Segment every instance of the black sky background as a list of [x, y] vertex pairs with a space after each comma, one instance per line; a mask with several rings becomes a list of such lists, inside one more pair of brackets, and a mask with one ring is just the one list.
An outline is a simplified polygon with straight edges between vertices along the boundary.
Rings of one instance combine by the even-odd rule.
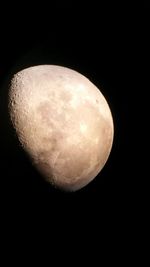
[[[115, 233], [126, 239], [130, 231], [134, 233], [136, 227], [133, 222], [135, 214], [140, 208], [143, 189], [138, 171], [135, 169], [137, 152], [135, 129], [137, 122], [135, 115], [136, 106], [134, 104], [138, 100], [139, 92], [136, 83], [136, 78], [138, 66], [141, 55], [139, 48], [139, 42], [145, 26], [144, 21], [147, 12], [133, 7], [122, 6], [118, 8], [112, 5], [104, 8], [97, 7], [80, 8], [71, 4], [65, 7], [57, 5], [46, 12], [45, 9], [33, 14], [28, 8], [24, 10], [24, 14], [19, 12], [15, 16], [7, 14], [5, 18], [9, 22], [6, 26], [4, 20], [1, 26], [0, 60], [1, 104], [1, 127], [0, 131], [1, 141], [1, 148], [0, 159], [2, 204], [4, 212], [8, 217], [8, 226], [10, 220], [18, 223], [18, 217], [20, 222], [24, 222], [35, 231], [35, 221], [40, 222], [54, 231], [68, 237], [72, 235], [74, 239], [76, 234], [99, 237], [106, 231], [115, 240]], [[115, 133], [113, 147], [109, 159], [104, 168], [94, 181], [86, 187], [75, 193], [65, 193], [57, 191], [44, 182], [41, 176], [32, 166], [27, 157], [17, 143], [12, 130], [7, 122], [8, 118], [6, 106], [7, 90], [2, 88], [4, 81], [8, 79], [10, 73], [37, 64], [58, 64], [74, 69], [88, 77], [93, 83], [99, 87], [109, 103], [113, 116]]]

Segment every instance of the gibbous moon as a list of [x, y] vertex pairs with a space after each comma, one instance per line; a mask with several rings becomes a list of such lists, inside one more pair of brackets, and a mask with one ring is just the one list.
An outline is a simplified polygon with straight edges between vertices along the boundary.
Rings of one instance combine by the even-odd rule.
[[11, 81], [9, 92], [9, 111], [11, 120], [21, 144], [31, 159], [32, 162], [40, 172], [46, 180], [59, 189], [67, 191], [75, 191], [85, 186], [97, 176], [105, 164], [109, 156], [112, 146], [114, 129], [113, 126], [113, 121], [110, 109], [104, 97], [98, 88], [84, 76], [77, 72], [68, 68], [54, 65], [40, 65], [27, 68], [15, 74]]

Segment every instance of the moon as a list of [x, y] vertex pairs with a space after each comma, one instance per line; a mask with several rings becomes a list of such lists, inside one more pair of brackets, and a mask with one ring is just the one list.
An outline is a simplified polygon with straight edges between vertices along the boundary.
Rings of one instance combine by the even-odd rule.
[[112, 147], [114, 132], [113, 120], [111, 112], [106, 100], [100, 91], [91, 81], [81, 74], [76, 71], [65, 67], [53, 65], [37, 65], [39, 66], [30, 67], [22, 70], [13, 76], [9, 90], [9, 112], [12, 123], [21, 144], [24, 149], [29, 156], [32, 162], [42, 175], [45, 180], [49, 182], [55, 187], [65, 191], [75, 191], [81, 189], [92, 181], [102, 169], [108, 158]]

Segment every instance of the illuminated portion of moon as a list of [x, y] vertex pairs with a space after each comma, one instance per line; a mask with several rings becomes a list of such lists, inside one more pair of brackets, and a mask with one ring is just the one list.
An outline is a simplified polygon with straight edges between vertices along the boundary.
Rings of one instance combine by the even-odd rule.
[[75, 191], [83, 187], [93, 180], [102, 169], [108, 158], [111, 150], [113, 139], [113, 121], [110, 109], [104, 97], [98, 88], [85, 77], [76, 71], [64, 67], [52, 65], [40, 65], [22, 70], [15, 75], [12, 80], [9, 92], [9, 109], [11, 120], [15, 129], [20, 142], [27, 153], [30, 157], [33, 163], [45, 178], [49, 182], [60, 189], [68, 191]]

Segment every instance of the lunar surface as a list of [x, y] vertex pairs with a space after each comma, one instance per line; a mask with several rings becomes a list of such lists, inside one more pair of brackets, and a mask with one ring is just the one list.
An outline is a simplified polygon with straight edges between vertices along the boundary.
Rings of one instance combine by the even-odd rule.
[[84, 76], [77, 72], [68, 68], [54, 65], [40, 65], [25, 69], [15, 74], [11, 81], [9, 92], [9, 111], [11, 120], [21, 144], [29, 156], [32, 162], [46, 180], [59, 189], [67, 191], [75, 191], [83, 187], [93, 180], [101, 170], [105, 164], [109, 156], [112, 147], [114, 127], [113, 126], [113, 121], [110, 109], [104, 97], [98, 88]]

